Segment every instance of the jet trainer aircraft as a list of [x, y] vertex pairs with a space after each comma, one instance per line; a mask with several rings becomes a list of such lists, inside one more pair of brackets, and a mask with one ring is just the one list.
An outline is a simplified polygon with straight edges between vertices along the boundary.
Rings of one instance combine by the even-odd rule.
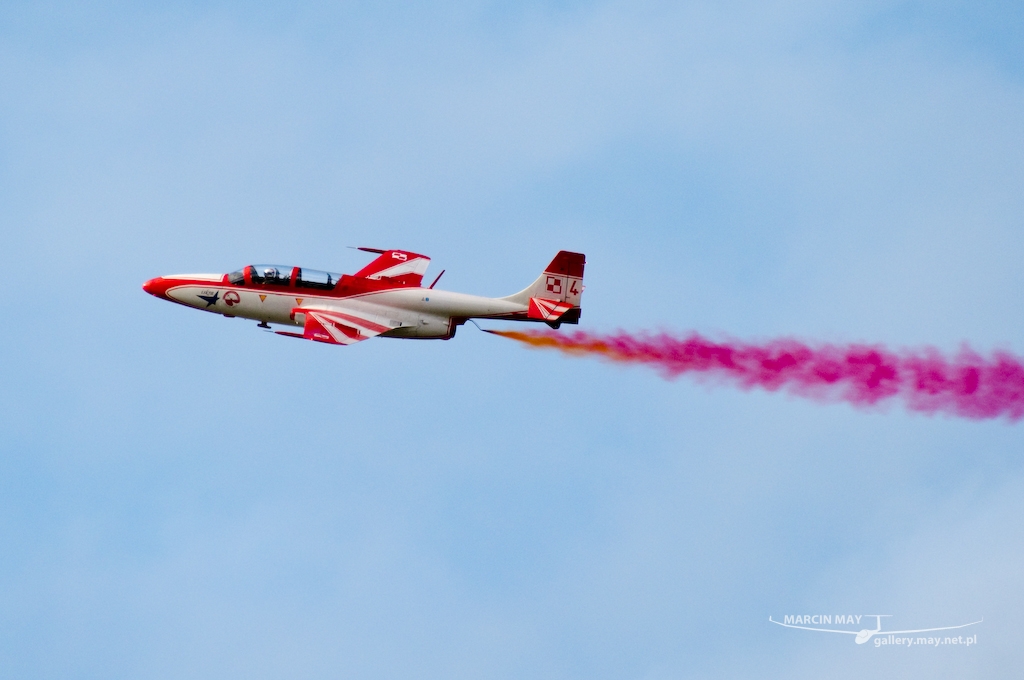
[[303, 327], [302, 333], [276, 330], [278, 334], [332, 344], [347, 345], [376, 336], [402, 338], [451, 339], [458, 326], [473, 318], [543, 322], [556, 329], [563, 323], [577, 324], [580, 317], [585, 255], [561, 250], [532, 285], [516, 294], [501, 298], [490, 298], [433, 289], [444, 270], [429, 287], [422, 287], [422, 279], [430, 261], [426, 256], [406, 251], [358, 248], [379, 256], [354, 275], [274, 265], [251, 265], [229, 274], [189, 274], [158, 277], [145, 282], [142, 289], [158, 298], [230, 317], [240, 317], [260, 321], [259, 327], [269, 329], [269, 322]]

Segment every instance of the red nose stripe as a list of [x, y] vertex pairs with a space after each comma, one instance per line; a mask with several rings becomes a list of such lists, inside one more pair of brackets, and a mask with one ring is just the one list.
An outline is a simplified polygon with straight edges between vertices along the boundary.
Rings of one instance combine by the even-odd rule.
[[145, 282], [142, 287], [144, 291], [157, 297], [168, 298], [166, 293], [171, 283], [162, 277], [156, 277]]

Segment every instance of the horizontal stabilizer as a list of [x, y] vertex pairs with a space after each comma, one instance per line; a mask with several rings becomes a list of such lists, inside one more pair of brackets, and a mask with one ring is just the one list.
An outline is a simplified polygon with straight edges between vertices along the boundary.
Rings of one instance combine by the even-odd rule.
[[528, 318], [546, 321], [556, 321], [574, 307], [570, 304], [541, 298], [534, 297], [529, 299]]

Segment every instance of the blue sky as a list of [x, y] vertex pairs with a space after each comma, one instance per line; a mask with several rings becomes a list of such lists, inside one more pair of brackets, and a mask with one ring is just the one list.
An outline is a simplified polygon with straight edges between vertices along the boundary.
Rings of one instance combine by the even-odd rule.
[[[397, 247], [429, 254], [447, 289], [498, 296], [522, 289], [560, 248], [588, 254], [582, 329], [661, 329], [758, 340], [787, 334], [810, 340], [883, 342], [893, 347], [1004, 348], [1023, 355], [1024, 14], [1017, 3], [880, 2], [313, 4], [4, 3], [0, 11], [0, 245], [7, 282], [0, 352], [0, 667], [11, 677], [67, 678], [292, 677], [700, 678], [715, 677], [998, 677], [1022, 666], [1022, 426], [820, 404], [535, 352], [464, 327], [451, 342], [376, 341], [341, 349], [265, 335], [253, 323], [200, 314], [147, 297], [140, 283], [157, 274], [225, 270], [264, 260], [351, 273], [367, 259], [347, 246]], [[975, 648], [883, 649], [770, 625], [769, 614], [893, 613], [892, 627], [942, 626], [984, 618]]]

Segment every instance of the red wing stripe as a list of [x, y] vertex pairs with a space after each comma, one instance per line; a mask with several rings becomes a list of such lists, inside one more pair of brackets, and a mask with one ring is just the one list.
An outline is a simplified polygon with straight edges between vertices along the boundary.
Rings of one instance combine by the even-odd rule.
[[352, 344], [368, 336], [360, 337], [360, 330], [347, 325], [343, 325], [310, 312], [307, 319], [305, 336], [311, 339], [323, 342], [330, 342], [335, 344], [346, 345]]
[[334, 319], [347, 322], [349, 323], [345, 325], [354, 325], [379, 334], [389, 330], [388, 327], [367, 320], [362, 318], [334, 311], [326, 311], [316, 310], [313, 314], [322, 315], [329, 319]]
[[366, 338], [361, 334], [359, 329], [333, 322], [328, 322], [325, 326], [328, 331], [335, 340], [340, 344], [352, 344]]

